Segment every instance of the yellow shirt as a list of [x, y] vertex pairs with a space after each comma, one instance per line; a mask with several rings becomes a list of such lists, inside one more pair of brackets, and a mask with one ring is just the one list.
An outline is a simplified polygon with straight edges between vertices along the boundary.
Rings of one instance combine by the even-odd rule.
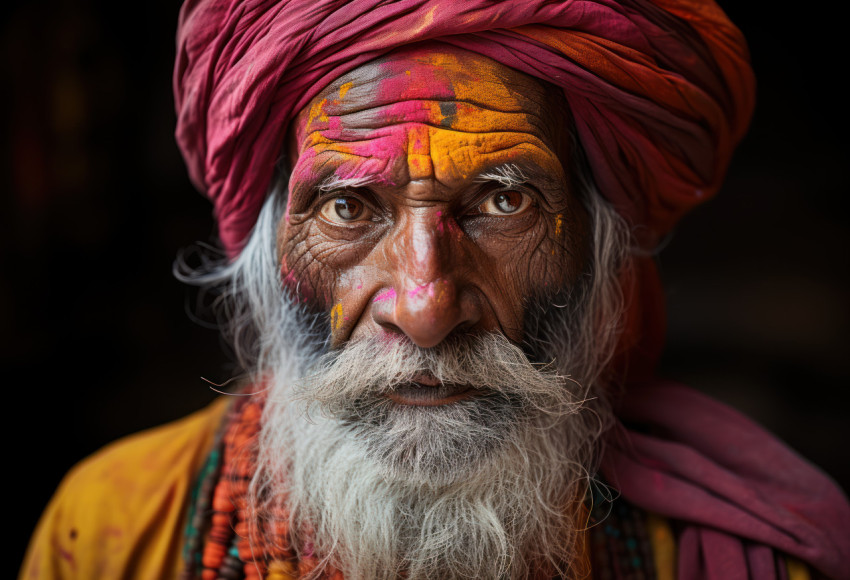
[[176, 422], [128, 437], [110, 445], [78, 464], [67, 474], [42, 516], [30, 544], [19, 576], [20, 580], [39, 579], [71, 580], [126, 579], [162, 580], [176, 577], [182, 565], [181, 552], [186, 514], [194, 480], [212, 446], [215, 433], [227, 408], [228, 398], [220, 398], [204, 409]]

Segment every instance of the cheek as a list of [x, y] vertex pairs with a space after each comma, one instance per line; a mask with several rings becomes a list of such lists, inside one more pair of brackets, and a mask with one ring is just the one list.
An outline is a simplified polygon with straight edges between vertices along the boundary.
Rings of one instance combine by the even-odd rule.
[[[525, 309], [532, 297], [553, 294], [577, 282], [584, 267], [584, 246], [583, 233], [576, 224], [577, 220], [565, 212], [553, 215], [538, 211], [536, 219], [522, 227], [492, 235], [492, 226], [489, 235], [476, 237], [476, 245], [482, 253], [480, 272], [487, 276], [482, 289], [506, 332], [514, 328], [520, 336], [508, 336], [515, 340], [522, 339], [519, 329], [523, 327]], [[481, 224], [481, 229], [487, 229], [487, 224]]]
[[543, 232], [529, 265], [533, 277], [540, 282], [531, 290], [536, 294], [542, 292], [546, 294], [558, 292], [576, 283], [584, 270], [587, 258], [587, 241], [583, 213], [569, 207], [560, 212], [547, 215], [541, 224]]
[[332, 326], [338, 327], [343, 319], [340, 312], [335, 312], [339, 307], [339, 296], [356, 283], [358, 265], [373, 247], [369, 237], [364, 241], [363, 236], [353, 233], [328, 232], [334, 227], [315, 219], [308, 219], [301, 222], [290, 223], [280, 228], [278, 234], [282, 281], [285, 288], [301, 302], [316, 310], [331, 313]]
[[299, 224], [290, 224], [280, 229], [279, 236], [280, 273], [284, 288], [299, 301], [315, 308], [325, 310], [331, 299], [335, 274], [333, 267], [326, 263], [327, 253], [331, 250], [316, 240], [314, 226], [309, 222]]

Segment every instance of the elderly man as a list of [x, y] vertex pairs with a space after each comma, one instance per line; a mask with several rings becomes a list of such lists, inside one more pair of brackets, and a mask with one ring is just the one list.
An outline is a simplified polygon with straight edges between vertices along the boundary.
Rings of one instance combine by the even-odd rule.
[[830, 481], [744, 417], [684, 387], [652, 378], [662, 338], [663, 304], [650, 253], [684, 211], [713, 194], [751, 114], [753, 82], [741, 36], [715, 5], [671, 0], [648, 2], [504, 1], [296, 2], [189, 0], [181, 13], [175, 81], [179, 142], [195, 183], [213, 199], [227, 261], [181, 277], [221, 290], [229, 335], [248, 377], [239, 391], [184, 421], [119, 442], [78, 466], [62, 485], [37, 530], [21, 577], [92, 578], [610, 578], [770, 578], [849, 577], [850, 507]]

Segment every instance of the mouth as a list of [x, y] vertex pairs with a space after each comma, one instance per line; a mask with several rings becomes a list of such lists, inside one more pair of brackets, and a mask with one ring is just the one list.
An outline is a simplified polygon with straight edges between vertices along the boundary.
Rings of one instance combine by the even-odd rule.
[[386, 395], [390, 400], [397, 404], [415, 406], [442, 406], [468, 399], [480, 394], [480, 390], [469, 385], [454, 384], [450, 383], [444, 384], [429, 373], [422, 373], [415, 377], [414, 381], [400, 385]]

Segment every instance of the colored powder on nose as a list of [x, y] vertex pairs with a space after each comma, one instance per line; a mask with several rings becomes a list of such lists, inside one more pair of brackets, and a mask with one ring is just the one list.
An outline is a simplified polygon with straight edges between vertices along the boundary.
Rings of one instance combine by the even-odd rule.
[[408, 291], [408, 296], [412, 298], [415, 298], [422, 290], [428, 286], [429, 285], [420, 285], [413, 289]]
[[377, 302], [389, 299], [392, 299], [396, 297], [396, 293], [395, 289], [391, 288], [376, 296], [373, 300], [373, 302]]
[[413, 289], [408, 291], [408, 297], [414, 298], [420, 294], [423, 290], [427, 291], [427, 295], [430, 297], [434, 297], [435, 293], [435, 285], [432, 281], [432, 283], [424, 284], [420, 285]]

